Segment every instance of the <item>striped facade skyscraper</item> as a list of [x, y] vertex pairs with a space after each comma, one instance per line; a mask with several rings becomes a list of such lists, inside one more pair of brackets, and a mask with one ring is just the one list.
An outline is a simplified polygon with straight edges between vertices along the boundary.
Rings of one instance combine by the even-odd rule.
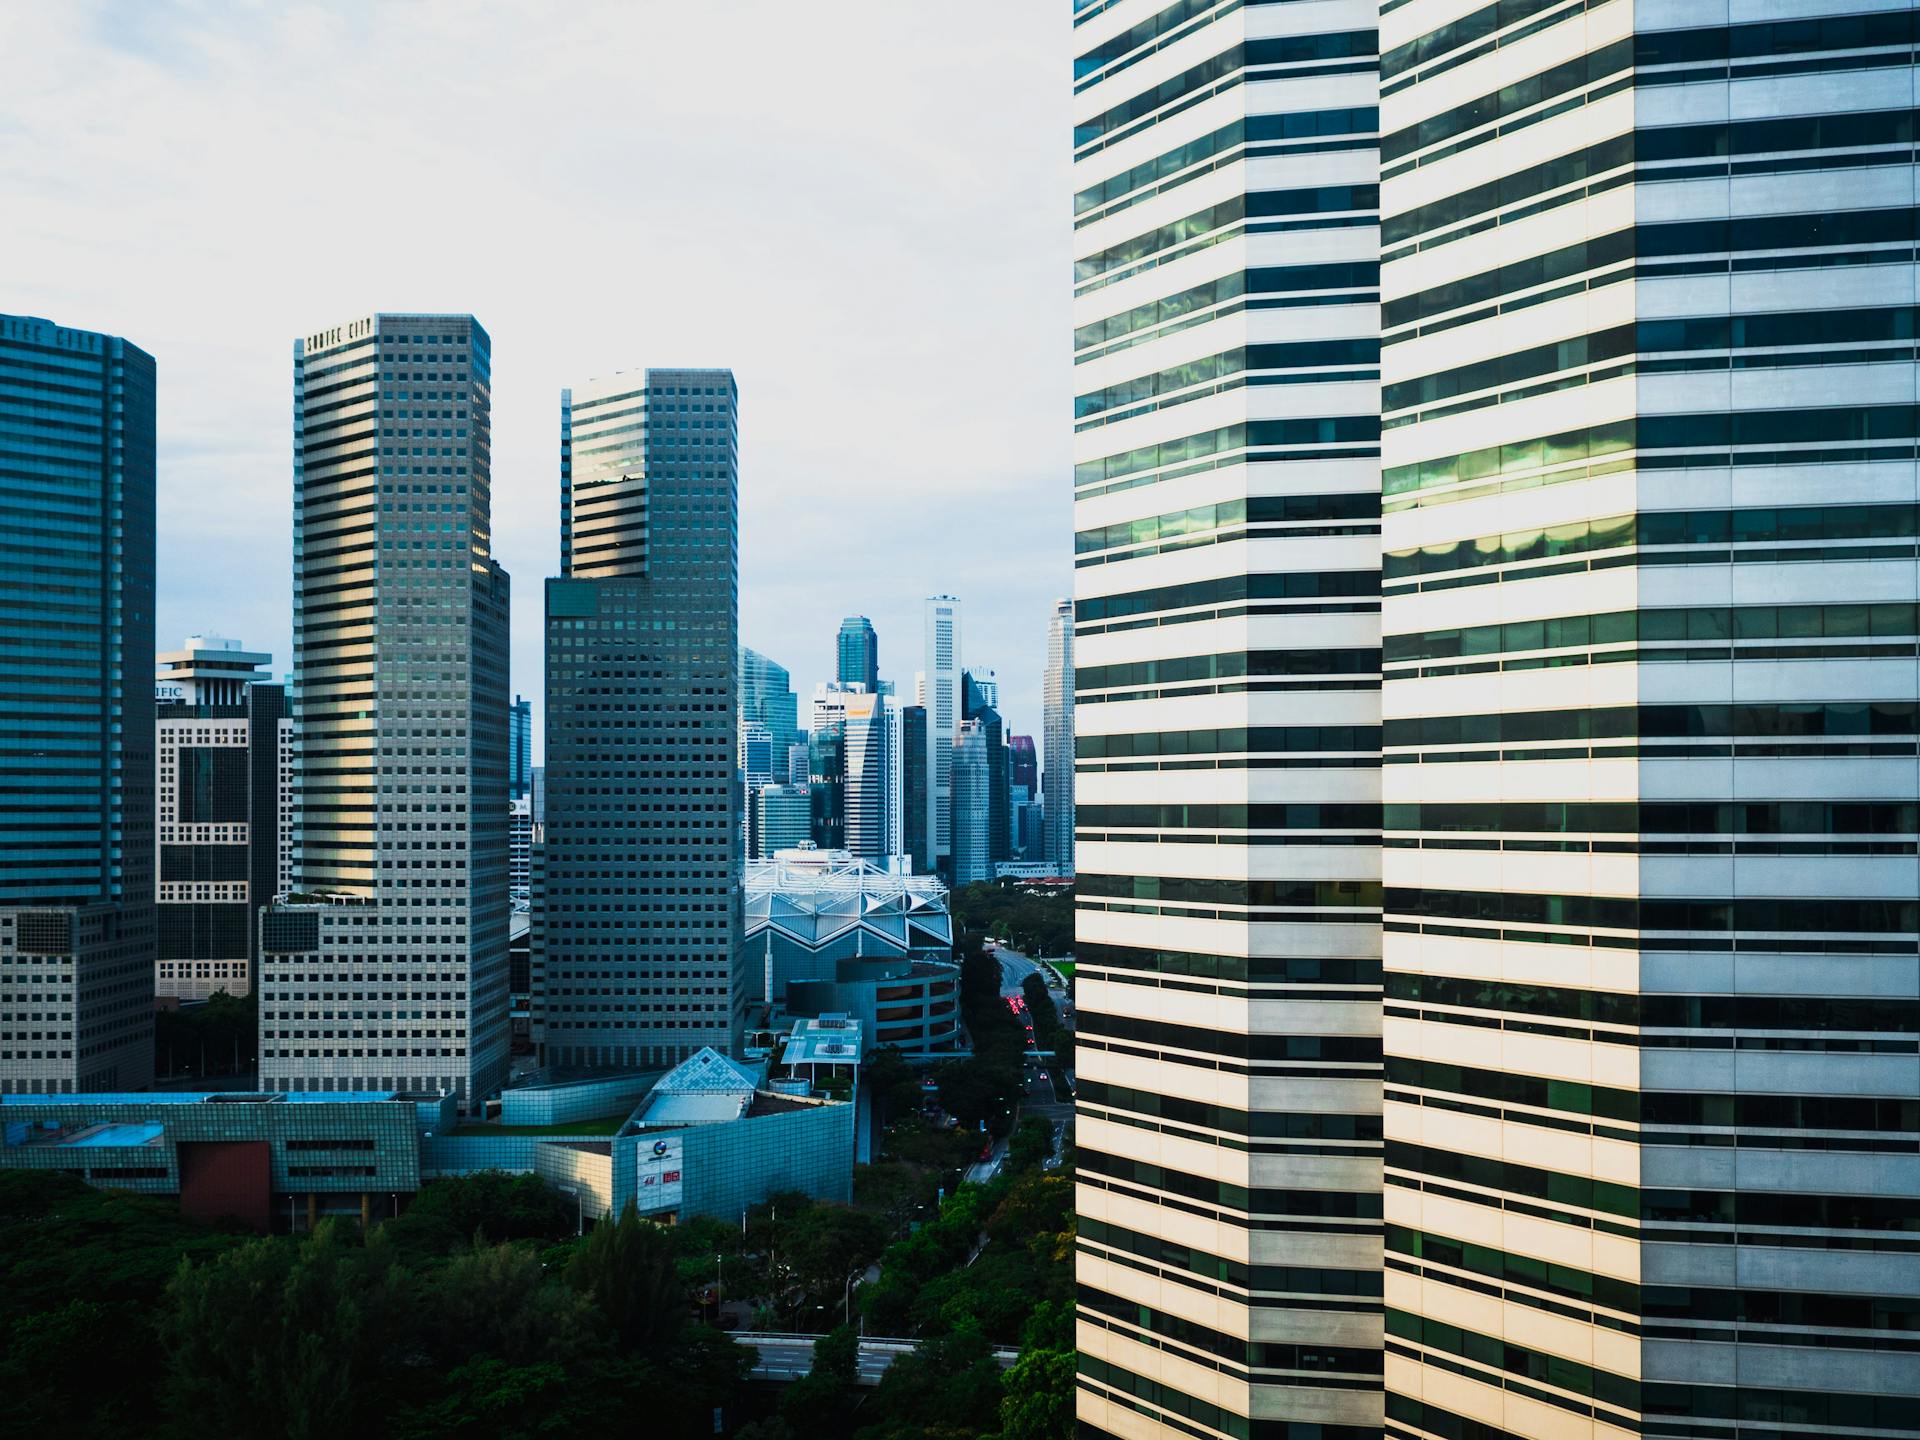
[[[1380, 1031], [1377, 57], [1375, 6], [1361, 0], [1168, 6], [1160, 0], [1077, 0], [1075, 7], [1075, 785], [1078, 1033], [1079, 1417], [1083, 1436], [1378, 1440], [1382, 1422]], [[1049, 767], [1065, 760], [1068, 742], [1049, 733]]]
[[924, 601], [924, 668], [920, 675], [920, 702], [925, 710], [927, 841], [932, 871], [951, 874], [953, 799], [952, 781], [953, 749], [963, 717], [961, 675], [962, 603], [952, 596], [933, 596]]
[[156, 552], [156, 369], [153, 357], [123, 338], [65, 327], [36, 317], [0, 315], [0, 744], [0, 1090], [33, 1093], [144, 1089], [152, 1080], [154, 968], [156, 955], [154, 627]]
[[1916, 682], [1915, 9], [1847, 0], [1494, 6], [1413, 0], [1382, 13], [1385, 629], [1387, 1433], [1393, 1437], [1920, 1436], [1920, 1006], [1915, 734]]
[[317, 331], [294, 342], [293, 888], [261, 916], [260, 1057], [263, 1086], [298, 1091], [413, 1089], [453, 1091], [470, 1111], [505, 1080], [508, 1055], [508, 575], [492, 557], [490, 337], [471, 315], [377, 314]]
[[[735, 975], [740, 928], [741, 798], [738, 769], [741, 650], [738, 645], [738, 392], [731, 370], [651, 369], [612, 375], [563, 392], [561, 410], [561, 576], [546, 582], [545, 824], [542, 885], [543, 1061], [559, 1066], [627, 1069], [675, 1063], [705, 1046], [733, 1052], [747, 995]], [[785, 693], [785, 672], [763, 661], [768, 688]], [[745, 717], [775, 729], [766, 711]], [[791, 734], [791, 710], [777, 722]]]

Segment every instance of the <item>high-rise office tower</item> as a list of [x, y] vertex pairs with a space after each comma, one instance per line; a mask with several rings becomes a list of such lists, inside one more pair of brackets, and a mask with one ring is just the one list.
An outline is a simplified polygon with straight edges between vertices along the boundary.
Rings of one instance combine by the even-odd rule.
[[785, 748], [804, 738], [798, 727], [798, 702], [788, 670], [758, 652], [743, 646], [738, 651], [740, 699], [739, 708], [741, 722], [758, 722], [768, 728], [778, 753], [785, 753]]
[[837, 679], [841, 684], [862, 685], [875, 693], [879, 692], [877, 635], [870, 619], [864, 616], [851, 616], [842, 621], [836, 641], [837, 665]]
[[772, 783], [785, 776], [776, 777], [773, 765], [773, 743], [771, 733], [765, 725], [750, 721], [741, 726], [739, 741], [739, 765], [744, 783], [751, 787]]
[[809, 742], [804, 738], [787, 747], [786, 777], [789, 784], [802, 785], [808, 784], [811, 771], [811, 748]]
[[952, 883], [956, 888], [992, 878], [991, 766], [986, 722], [975, 719], [963, 721], [960, 734], [953, 743], [952, 772], [952, 840], [951, 865]]
[[1034, 804], [1038, 791], [1038, 756], [1032, 736], [1010, 735], [1008, 741], [1009, 819], [1010, 859], [1029, 859], [1025, 827], [1024, 807]]
[[960, 678], [961, 642], [961, 608], [959, 599], [938, 595], [925, 601], [924, 670], [918, 677], [918, 699], [926, 711], [928, 834], [933, 869], [946, 872], [951, 853], [952, 783], [953, 745], [962, 719]]
[[926, 741], [927, 720], [925, 706], [916, 704], [900, 707], [901, 745], [900, 777], [902, 830], [900, 853], [908, 855], [915, 873], [931, 874], [934, 866], [930, 840], [929, 763]]
[[963, 671], [962, 698], [963, 719], [979, 722], [986, 748], [988, 770], [989, 862], [1000, 862], [1011, 858], [1010, 792], [1010, 757], [1005, 741], [1005, 724], [997, 708], [998, 686], [990, 670], [981, 675]]
[[857, 683], [826, 682], [816, 686], [812, 698], [812, 743], [816, 759], [811, 777], [818, 801], [815, 841], [823, 848], [845, 849], [860, 859], [879, 862], [887, 853], [887, 700]]
[[562, 577], [547, 581], [546, 820], [543, 843], [545, 1060], [568, 1066], [632, 1067], [676, 1062], [704, 1046], [733, 1050], [746, 992], [735, 982], [741, 789], [735, 780], [742, 652], [738, 646], [738, 392], [730, 370], [651, 369], [597, 380], [562, 393]]
[[220, 637], [191, 635], [181, 649], [156, 656], [156, 836], [158, 853], [156, 995], [197, 1001], [223, 990], [236, 997], [250, 993], [258, 948], [258, 913], [280, 891], [281, 822], [289, 797], [282, 794], [281, 733], [286, 714], [286, 690], [260, 671], [273, 657]]
[[1913, 7], [1813, 1], [1483, 8], [1415, 0], [1381, 16], [1385, 555], [1387, 1433], [1394, 1436], [1920, 1435], [1917, 1014], [1916, 689]]
[[294, 341], [294, 891], [263, 914], [260, 971], [260, 1078], [266, 1087], [310, 1092], [398, 1088], [450, 1090], [471, 1110], [504, 1081], [508, 1060], [508, 669], [509, 577], [492, 557], [489, 335], [471, 315], [372, 314]]
[[808, 782], [813, 804], [812, 841], [821, 849], [842, 849], [845, 844], [846, 734], [844, 718], [835, 704], [823, 707], [816, 704], [812, 727], [808, 735]]
[[[1363, 0], [1203, 7], [1120, 0], [1075, 8], [1075, 705], [1081, 783], [1054, 819], [1073, 815], [1077, 877], [1079, 1417], [1086, 1435], [1379, 1438], [1382, 1422], [1378, 674], [1378, 217], [1376, 6]], [[1064, 726], [1047, 737], [1051, 775], [1075, 763]]]
[[155, 365], [152, 357], [122, 338], [63, 327], [40, 318], [0, 315], [0, 927], [0, 1091], [51, 1093], [144, 1088], [152, 1079], [152, 988], [154, 957], [154, 709], [149, 688], [154, 659], [155, 523]]
[[752, 857], [758, 859], [770, 858], [779, 850], [796, 848], [812, 842], [812, 802], [809, 787], [802, 785], [773, 785], [756, 791]]
[[905, 708], [892, 695], [883, 696], [882, 786], [883, 836], [882, 855], [889, 860], [906, 854], [905, 776]]
[[510, 711], [508, 779], [510, 800], [516, 801], [527, 798], [531, 787], [532, 723], [531, 700], [516, 695]]
[[888, 853], [887, 795], [888, 791], [887, 748], [887, 705], [885, 697], [865, 691], [848, 694], [844, 703], [845, 747], [845, 848], [857, 858], [879, 863]]
[[1074, 785], [1075, 767], [1073, 647], [1073, 601], [1064, 599], [1056, 601], [1049, 620], [1047, 661], [1043, 681], [1043, 786], [1046, 859], [1054, 861], [1063, 877], [1074, 874]]
[[1009, 779], [1011, 784], [1025, 787], [1030, 797], [1038, 793], [1038, 757], [1033, 737], [1025, 735], [1010, 735], [1007, 740], [1009, 755]]

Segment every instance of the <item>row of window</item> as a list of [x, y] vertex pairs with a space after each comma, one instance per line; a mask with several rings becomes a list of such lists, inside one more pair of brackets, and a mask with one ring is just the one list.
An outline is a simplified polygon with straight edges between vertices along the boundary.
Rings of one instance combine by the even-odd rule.
[[1103, 897], [1217, 906], [1343, 908], [1378, 909], [1383, 898], [1380, 882], [1331, 880], [1314, 881], [1258, 880], [1081, 874], [1076, 879], [1075, 897]]
[[1386, 976], [1386, 999], [1654, 1029], [1709, 1029], [1795, 1032], [1920, 1033], [1920, 1001], [1882, 998], [1739, 995], [1688, 995], [1623, 993], [1488, 980], [1394, 972]]
[[[1265, 1215], [1379, 1222], [1384, 1197], [1377, 1191], [1371, 1193], [1291, 1188], [1250, 1188], [1084, 1148], [1077, 1155], [1078, 1170], [1087, 1175], [1106, 1176], [1139, 1186], [1185, 1196], [1228, 1209]], [[1338, 1227], [1327, 1227], [1340, 1234]]]
[[1379, 1375], [1385, 1360], [1381, 1350], [1237, 1338], [1193, 1321], [1115, 1296], [1083, 1283], [1076, 1287], [1079, 1310], [1107, 1317], [1233, 1363], [1263, 1369]]
[[[1379, 108], [1370, 106], [1248, 116], [1077, 193], [1074, 202], [1077, 227], [1105, 217], [1088, 215], [1145, 186], [1155, 187], [1123, 205], [1113, 205], [1109, 215], [1210, 172], [1215, 166], [1192, 172], [1164, 185], [1155, 182], [1227, 152], [1216, 164], [1228, 164], [1244, 156], [1231, 153], [1246, 145], [1244, 158], [1286, 151], [1285, 143], [1329, 137], [1371, 137], [1378, 127]], [[1360, 139], [1349, 149], [1372, 144], [1370, 139]]]
[[[1319, 445], [1377, 446], [1381, 425], [1377, 414], [1264, 420], [1224, 427], [1077, 464], [1074, 479], [1076, 487], [1152, 471], [1226, 453], [1268, 448]], [[1230, 463], [1268, 458], [1258, 454], [1235, 455]], [[1378, 451], [1355, 450], [1350, 453], [1359, 457]], [[1172, 479], [1173, 475], [1161, 475], [1156, 479]]]
[[1302, 726], [1294, 727], [1244, 727], [1105, 735], [1082, 734], [1075, 737], [1077, 759], [1104, 759], [1202, 754], [1292, 753], [1301, 752], [1367, 753], [1380, 749], [1382, 729], [1376, 726]]
[[[1233, 47], [1075, 126], [1073, 142], [1077, 159], [1097, 152], [1087, 147], [1100, 140], [1113, 143], [1122, 137], [1114, 133], [1174, 102], [1247, 69], [1287, 65], [1315, 66], [1316, 62], [1344, 59], [1372, 60], [1378, 49], [1377, 31], [1367, 30], [1254, 39]], [[1336, 67], [1329, 73], [1345, 73], [1347, 67]]]
[[1378, 674], [1382, 652], [1376, 649], [1287, 650], [1243, 651], [1081, 667], [1075, 671], [1076, 691], [1092, 691], [1126, 686], [1163, 685], [1211, 679], [1242, 677]]
[[[1318, 1061], [1354, 1065], [1378, 1064], [1382, 1056], [1379, 1036], [1331, 1036], [1288, 1034], [1253, 1034], [1242, 1031], [1220, 1030], [1083, 1010], [1077, 1023], [1078, 1033], [1139, 1042], [1250, 1061]], [[1364, 997], [1355, 996], [1356, 1004], [1370, 1003]]]
[[[1206, 1440], [1209, 1431], [1230, 1436], [1234, 1440], [1378, 1440], [1380, 1428], [1272, 1419], [1251, 1419], [1085, 1354], [1076, 1359], [1076, 1374], [1084, 1379], [1080, 1387], [1099, 1398], [1135, 1411], [1151, 1421]], [[1107, 1433], [1082, 1420], [1078, 1431], [1085, 1440], [1111, 1440]], [[1208, 1426], [1207, 1432], [1193, 1427]]]
[[1872, 539], [1909, 539], [1920, 533], [1920, 506], [1908, 504], [1812, 505], [1690, 511], [1654, 511], [1582, 520], [1479, 537], [1441, 541], [1421, 547], [1386, 552], [1382, 579], [1391, 580], [1639, 546], [1830, 542]]
[[1173, 610], [1251, 600], [1276, 600], [1380, 596], [1381, 576], [1377, 569], [1235, 574], [1208, 580], [1078, 600], [1075, 604], [1075, 624], [1084, 625]]
[[1915, 636], [1920, 610], [1914, 603], [1754, 606], [1652, 609], [1569, 616], [1384, 636], [1383, 656], [1386, 663], [1625, 643], [1710, 641], [1722, 643], [1762, 640]]
[[1252, 1264], [1215, 1255], [1108, 1222], [1082, 1216], [1077, 1228], [1081, 1254], [1103, 1259], [1109, 1258], [1083, 1242], [1134, 1255], [1199, 1276], [1250, 1290], [1377, 1299], [1383, 1292], [1383, 1275], [1377, 1271]]
[[1226, 980], [1235, 982], [1380, 986], [1383, 966], [1378, 958], [1303, 956], [1232, 956], [1183, 951], [1153, 950], [1129, 946], [1082, 942], [1076, 949], [1082, 966], [1153, 972], [1160, 975]]
[[1391, 915], [1539, 926], [1651, 931], [1872, 934], [1920, 934], [1920, 898], [1738, 897], [1637, 899], [1583, 894], [1553, 895], [1512, 892], [1460, 891], [1396, 887], [1385, 891], [1385, 909]]
[[[1779, 347], [1898, 344], [1903, 348], [1834, 355], [1802, 353], [1772, 358], [1804, 364], [1867, 360], [1912, 360], [1918, 310], [1911, 306], [1822, 311], [1759, 312], [1733, 316], [1685, 317], [1638, 322], [1542, 345], [1384, 386], [1381, 406], [1388, 412], [1410, 409], [1478, 391], [1519, 384], [1546, 375], [1637, 355]], [[1491, 404], [1501, 397], [1493, 396], [1479, 403]], [[1643, 361], [1638, 370], [1652, 368]]]
[[[1438, 67], [1417, 78], [1423, 81], [1560, 22], [1580, 16], [1606, 0], [1580, 0], [1528, 27], [1500, 37], [1493, 45], [1479, 45], [1494, 34], [1560, 4], [1562, 0], [1498, 0], [1386, 51], [1381, 58], [1381, 77], [1384, 82], [1450, 54], [1455, 57], [1447, 66]], [[1468, 46], [1476, 47], [1471, 54], [1455, 54]]]
[[[1310, 370], [1344, 366], [1378, 366], [1381, 346], [1375, 337], [1246, 346], [1184, 363], [1152, 374], [1117, 383], [1075, 398], [1074, 414], [1077, 421], [1181, 391], [1224, 377], [1241, 375], [1249, 371]], [[1356, 375], [1331, 378], [1364, 378]]]
[[1288, 215], [1369, 212], [1378, 210], [1378, 185], [1329, 185], [1288, 190], [1242, 192], [1188, 216], [1075, 260], [1074, 279], [1077, 285], [1180, 244], [1245, 220]]
[[[1618, 834], [1856, 834], [1913, 835], [1920, 826], [1920, 803], [1885, 801], [1686, 801], [1658, 802], [1519, 801], [1513, 802], [1440, 802], [1387, 804], [1374, 813], [1388, 831]], [[1082, 818], [1093, 808], [1125, 808], [1079, 806]], [[1174, 824], [1164, 819], [1148, 823]]]
[[1265, 1138], [1352, 1141], [1379, 1141], [1383, 1135], [1380, 1115], [1307, 1112], [1250, 1111], [1113, 1085], [1097, 1080], [1080, 1080], [1077, 1094], [1084, 1104], [1109, 1106], [1136, 1114], [1255, 1139]]
[[[1319, 298], [1297, 303], [1363, 304], [1377, 300], [1380, 267], [1377, 261], [1353, 261], [1282, 267], [1264, 267], [1234, 272], [1076, 328], [1073, 347], [1078, 352], [1176, 321], [1243, 297], [1305, 294]], [[1098, 357], [1077, 353], [1076, 364]], [[1207, 315], [1186, 321], [1190, 324], [1220, 316]]]
[[1074, 817], [1078, 827], [1098, 830], [1150, 828], [1212, 830], [1380, 830], [1381, 807], [1376, 804], [1078, 804]]

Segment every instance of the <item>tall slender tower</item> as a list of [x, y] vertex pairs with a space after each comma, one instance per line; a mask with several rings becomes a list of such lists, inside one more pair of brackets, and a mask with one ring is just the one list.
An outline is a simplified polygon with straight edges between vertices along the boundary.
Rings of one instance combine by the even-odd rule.
[[1916, 368], [1914, 346], [1913, 7], [1784, 0], [1758, 5], [1463, 6], [1415, 0], [1382, 13], [1387, 1066], [1387, 1433], [1394, 1437], [1920, 1435], [1920, 1159], [1920, 861], [1916, 861]]
[[544, 1059], [557, 1065], [624, 1068], [674, 1063], [704, 1046], [734, 1050], [747, 991], [736, 979], [740, 798], [736, 777], [738, 682], [738, 392], [730, 370], [651, 369], [607, 377], [563, 393], [561, 411], [562, 576], [547, 581], [546, 820], [543, 860]]
[[294, 890], [261, 917], [261, 1083], [291, 1090], [442, 1089], [472, 1110], [505, 1079], [508, 1057], [508, 575], [491, 556], [490, 337], [472, 315], [372, 314], [294, 341]]
[[840, 684], [865, 686], [868, 690], [877, 693], [879, 689], [877, 634], [869, 618], [864, 616], [850, 616], [842, 621], [836, 640], [837, 679]]
[[1048, 625], [1047, 659], [1043, 682], [1043, 790], [1046, 857], [1056, 864], [1061, 875], [1071, 877], [1074, 872], [1074, 691], [1073, 602], [1067, 598], [1055, 601]]
[[531, 788], [532, 752], [532, 705], [530, 699], [515, 695], [510, 712], [509, 765], [509, 799], [515, 801], [527, 799]]
[[155, 953], [155, 712], [150, 686], [155, 654], [155, 362], [127, 340], [21, 316], [0, 315], [0, 1090], [39, 1093], [143, 1089], [151, 1082]]
[[[1378, 1440], [1382, 1430], [1380, 1028], [1377, 9], [1365, 0], [1169, 7], [1157, 0], [1075, 5], [1075, 678], [1078, 996], [1079, 1417], [1084, 1435]], [[1075, 763], [1064, 727], [1048, 736], [1051, 773]]]
[[935, 596], [925, 601], [924, 665], [919, 699], [926, 712], [927, 838], [933, 869], [948, 874], [952, 849], [952, 776], [953, 748], [962, 721], [961, 666], [961, 602], [952, 596]]

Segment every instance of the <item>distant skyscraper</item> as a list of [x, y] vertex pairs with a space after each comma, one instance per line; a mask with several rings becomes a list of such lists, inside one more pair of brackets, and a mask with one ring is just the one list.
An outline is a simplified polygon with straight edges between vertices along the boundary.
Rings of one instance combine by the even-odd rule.
[[156, 676], [156, 822], [158, 853], [156, 994], [197, 1001], [221, 990], [240, 997], [252, 989], [261, 910], [280, 889], [281, 817], [291, 798], [282, 794], [280, 746], [286, 691], [260, 671], [273, 657], [218, 637], [191, 636], [181, 650], [159, 654]]
[[155, 947], [154, 797], [155, 367], [152, 357], [122, 338], [66, 328], [37, 318], [0, 315], [0, 793], [0, 1091], [51, 1093], [144, 1088], [152, 1081], [152, 988]]
[[756, 722], [767, 726], [778, 754], [803, 738], [798, 726], [798, 701], [787, 669], [758, 652], [743, 646], [738, 653], [740, 698], [739, 709], [741, 722]]
[[772, 783], [779, 779], [784, 779], [784, 766], [781, 773], [776, 774], [773, 763], [773, 739], [767, 727], [759, 722], [749, 721], [742, 725], [739, 740], [739, 766], [745, 784], [751, 787]]
[[979, 676], [963, 671], [963, 719], [978, 721], [984, 738], [988, 763], [989, 863], [1011, 859], [1010, 789], [1010, 761], [1005, 739], [1005, 724], [997, 708], [998, 685], [990, 670]]
[[811, 747], [807, 740], [803, 739], [787, 746], [786, 776], [788, 784], [805, 785], [810, 782], [811, 766]]
[[1075, 866], [1074, 827], [1075, 794], [1074, 775], [1074, 668], [1073, 601], [1064, 599], [1056, 601], [1049, 621], [1047, 661], [1043, 679], [1044, 813], [1046, 859], [1054, 861], [1063, 876], [1073, 876]]
[[866, 616], [852, 616], [843, 620], [837, 638], [837, 680], [843, 684], [857, 684], [877, 693], [879, 689], [877, 635], [871, 621]]
[[[766, 665], [751, 682], [765, 699], [785, 673], [738, 647], [737, 390], [730, 370], [650, 370], [607, 377], [562, 393], [562, 577], [547, 582], [547, 814], [542, 851], [544, 1060], [566, 1066], [633, 1067], [675, 1062], [705, 1046], [733, 1050], [745, 994], [735, 983], [740, 819], [736, 774], [742, 673]], [[791, 733], [791, 711], [778, 721], [778, 733]], [[763, 711], [743, 717], [776, 728]]]
[[509, 896], [518, 904], [530, 902], [532, 860], [535, 831], [531, 810], [531, 801], [528, 797], [510, 802], [509, 829]]
[[927, 720], [925, 706], [915, 704], [900, 707], [901, 753], [900, 805], [902, 821], [901, 852], [910, 857], [914, 872], [932, 874], [934, 867], [928, 827], [930, 821], [928, 752], [926, 741]]
[[1038, 758], [1033, 737], [1025, 735], [1010, 735], [1007, 741], [1009, 752], [1009, 775], [1011, 784], [1026, 787], [1030, 799], [1039, 793], [1038, 776]]
[[508, 782], [509, 786], [509, 798], [516, 801], [527, 797], [531, 787], [532, 724], [531, 701], [516, 695], [510, 713]]
[[891, 694], [883, 697], [883, 800], [884, 832], [882, 855], [890, 858], [906, 854], [905, 779], [905, 708]]
[[961, 601], [951, 596], [935, 596], [925, 602], [924, 668], [919, 680], [919, 698], [927, 712], [928, 833], [934, 868], [945, 872], [952, 851], [952, 778], [953, 748], [962, 719], [960, 678], [961, 670]]
[[952, 745], [952, 883], [956, 888], [993, 877], [991, 779], [987, 725], [978, 719], [962, 722], [960, 734]]
[[762, 788], [755, 795], [756, 811], [754, 830], [753, 858], [769, 858], [778, 850], [796, 848], [811, 842], [812, 822], [812, 805], [809, 787], [805, 785], [777, 785]]
[[844, 707], [845, 741], [845, 848], [857, 858], [880, 862], [887, 854], [886, 698], [870, 692], [848, 694]]
[[530, 787], [531, 817], [535, 827], [543, 827], [545, 822], [545, 766], [534, 766], [530, 773]]
[[469, 315], [376, 314], [318, 331], [294, 342], [294, 664], [296, 892], [262, 917], [261, 1084], [286, 1090], [442, 1089], [472, 1110], [504, 1080], [508, 1058], [508, 576], [491, 556], [490, 338]]

